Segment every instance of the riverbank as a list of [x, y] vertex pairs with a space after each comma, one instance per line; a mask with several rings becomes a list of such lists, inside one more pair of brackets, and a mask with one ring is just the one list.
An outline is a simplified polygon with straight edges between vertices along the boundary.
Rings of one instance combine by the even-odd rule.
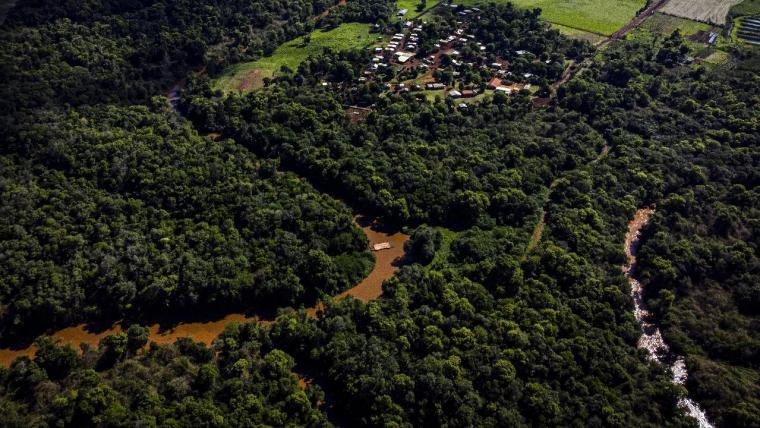
[[[353, 220], [368, 238], [370, 246], [383, 242], [388, 242], [392, 245], [390, 249], [373, 253], [376, 257], [375, 265], [367, 277], [355, 286], [334, 297], [338, 300], [351, 296], [366, 303], [382, 296], [382, 283], [393, 276], [397, 272], [404, 258], [404, 244], [409, 236], [397, 231], [385, 228], [381, 223], [358, 214]], [[210, 345], [217, 336], [224, 330], [225, 326], [233, 322], [259, 322], [267, 324], [273, 322], [273, 318], [237, 313], [231, 313], [219, 319], [206, 321], [181, 322], [167, 328], [158, 323], [150, 326], [150, 341], [161, 345], [170, 344], [183, 337], [189, 337], [196, 341]], [[70, 344], [77, 350], [80, 344], [85, 344], [96, 349], [101, 339], [109, 335], [119, 333], [124, 330], [119, 322], [105, 329], [94, 331], [85, 324], [65, 328], [52, 333], [51, 337], [63, 344]], [[33, 357], [37, 347], [32, 345], [22, 349], [0, 349], [0, 364], [7, 367], [17, 358], [23, 356]], [[312, 317], [316, 317], [318, 305], [306, 310]]]
[[[659, 328], [655, 323], [647, 307], [644, 297], [644, 291], [642, 285], [635, 277], [637, 258], [637, 252], [639, 247], [641, 231], [649, 222], [655, 211], [654, 208], [647, 207], [638, 210], [629, 224], [625, 239], [625, 252], [628, 262], [623, 268], [631, 287], [631, 293], [634, 303], [634, 315], [642, 330], [642, 334], [638, 342], [638, 347], [646, 350], [650, 359], [659, 363], [669, 368], [673, 374], [672, 383], [680, 385], [685, 385], [688, 375], [683, 357], [673, 354], [664, 339]], [[682, 397], [679, 402], [679, 406], [683, 408], [688, 415], [696, 419], [700, 428], [713, 428], [705, 413], [696, 402], [687, 397]]]

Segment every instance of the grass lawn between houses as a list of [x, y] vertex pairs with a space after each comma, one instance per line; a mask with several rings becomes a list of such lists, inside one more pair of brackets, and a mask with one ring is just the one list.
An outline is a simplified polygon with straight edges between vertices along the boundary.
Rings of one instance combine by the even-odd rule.
[[367, 24], [357, 23], [345, 23], [332, 30], [324, 31], [320, 29], [314, 30], [311, 34], [311, 39], [308, 44], [304, 44], [304, 37], [300, 37], [285, 43], [278, 47], [271, 56], [261, 58], [255, 61], [237, 64], [226, 70], [214, 83], [214, 89], [219, 89], [225, 92], [233, 92], [237, 91], [246, 92], [262, 86], [264, 78], [271, 77], [280, 72], [283, 65], [294, 71], [303, 61], [311, 55], [319, 54], [325, 48], [330, 48], [334, 50], [344, 50], [359, 49], [374, 45], [378, 33], [370, 33], [370, 28]]
[[[417, 12], [417, 6], [422, 2], [419, 0], [398, 0], [397, 3], [396, 10], [394, 13], [401, 9], [407, 9], [407, 13], [403, 18], [410, 18], [415, 16], [421, 12]], [[437, 3], [437, 1], [433, 0], [426, 0], [426, 9]]]

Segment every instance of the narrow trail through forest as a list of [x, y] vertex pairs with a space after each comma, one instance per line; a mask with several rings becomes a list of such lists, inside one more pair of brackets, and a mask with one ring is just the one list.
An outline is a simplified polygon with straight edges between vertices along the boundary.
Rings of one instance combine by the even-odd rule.
[[[532, 252], [541, 240], [542, 238], [546, 220], [546, 206], [559, 180], [563, 174], [552, 181], [549, 186], [549, 191], [541, 208], [541, 215], [538, 222], [534, 228], [529, 243], [523, 256], [523, 260]], [[572, 171], [588, 167], [597, 163], [607, 156], [610, 150], [610, 145], [605, 144], [599, 154], [587, 164]]]
[[[343, 299], [350, 296], [365, 302], [379, 298], [382, 294], [382, 283], [393, 276], [397, 272], [404, 257], [404, 244], [410, 237], [400, 232], [385, 228], [381, 223], [358, 214], [353, 220], [368, 238], [370, 246], [383, 242], [390, 242], [391, 249], [375, 252], [376, 259], [374, 267], [367, 277], [355, 286], [335, 296], [336, 299]], [[219, 319], [193, 322], [179, 322], [168, 327], [157, 323], [150, 326], [150, 341], [160, 344], [170, 344], [183, 337], [190, 337], [196, 341], [210, 345], [229, 323], [256, 321], [267, 324], [273, 322], [273, 318], [257, 315], [248, 315], [241, 313], [231, 313]], [[64, 328], [50, 335], [62, 344], [71, 344], [76, 350], [81, 343], [97, 349], [99, 341], [108, 335], [122, 332], [124, 329], [121, 323], [116, 323], [105, 329], [95, 331], [85, 324]], [[16, 357], [27, 356], [32, 357], [36, 351], [36, 347], [32, 345], [21, 349], [0, 348], [0, 365], [9, 366]], [[320, 305], [305, 309], [314, 318]]]
[[[614, 40], [618, 40], [623, 38], [631, 31], [638, 27], [648, 18], [654, 14], [657, 10], [665, 5], [670, 0], [657, 0], [650, 5], [620, 29], [597, 44], [596, 45], [597, 49], [601, 49]], [[593, 64], [593, 58], [588, 58], [579, 63], [573, 60], [570, 61], [559, 80], [555, 82], [550, 86], [549, 95], [550, 100], [556, 98], [560, 87], [568, 82], [574, 77]], [[542, 207], [542, 213], [529, 242], [523, 258], [527, 257], [539, 243], [542, 237], [545, 226], [546, 212]], [[590, 164], [596, 163], [608, 154], [610, 147], [605, 145], [599, 156], [593, 160]], [[550, 190], [547, 196], [547, 201], [558, 179], [555, 179], [550, 185]]]
[[[655, 361], [669, 368], [673, 373], [672, 383], [679, 385], [685, 385], [688, 375], [684, 358], [674, 354], [664, 340], [660, 330], [652, 318], [645, 301], [643, 288], [641, 284], [635, 277], [635, 272], [637, 260], [637, 252], [639, 247], [641, 231], [649, 222], [655, 210], [652, 206], [638, 210], [629, 224], [625, 239], [625, 252], [628, 262], [622, 267], [631, 286], [631, 293], [634, 303], [634, 315], [642, 330], [642, 334], [638, 342], [638, 347], [647, 350], [650, 360]], [[679, 406], [683, 408], [687, 414], [696, 419], [700, 428], [713, 428], [706, 415], [699, 405], [688, 397], [684, 397], [679, 400]]]

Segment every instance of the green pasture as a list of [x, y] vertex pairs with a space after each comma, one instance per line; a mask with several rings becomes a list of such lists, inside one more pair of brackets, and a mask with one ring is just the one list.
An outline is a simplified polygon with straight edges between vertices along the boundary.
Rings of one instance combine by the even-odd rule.
[[457, 3], [468, 5], [485, 4], [489, 2], [511, 2], [517, 6], [528, 9], [541, 8], [543, 20], [576, 29], [603, 35], [610, 35], [628, 23], [645, 4], [645, 0], [464, 0]]
[[[415, 16], [421, 12], [417, 12], [417, 6], [421, 2], [418, 0], [397, 0], [397, 5], [394, 11], [394, 15], [398, 10], [403, 9], [407, 9], [408, 11], [404, 18], [411, 18]], [[431, 0], [427, 0], [426, 8], [430, 7], [437, 3], [437, 1]]]
[[[411, 20], [416, 17], [422, 14], [426, 11], [429, 10], [438, 4], [441, 0], [427, 0], [425, 5], [425, 9], [421, 11], [417, 11], [417, 6], [421, 3], [420, 0], [397, 0], [396, 5], [391, 18], [396, 21], [405, 20]], [[396, 14], [400, 9], [407, 9], [407, 14], [403, 17], [397, 17]]]
[[226, 70], [215, 82], [214, 88], [226, 91], [237, 91], [256, 75], [257, 83], [252, 86], [248, 85], [245, 89], [249, 90], [259, 86], [261, 78], [271, 77], [280, 71], [284, 65], [294, 71], [308, 56], [321, 53], [324, 48], [330, 48], [334, 50], [348, 50], [362, 48], [373, 45], [378, 34], [369, 32], [370, 27], [366, 24], [356, 23], [346, 23], [332, 30], [324, 31], [319, 29], [314, 31], [310, 34], [310, 40], [307, 44], [304, 37], [300, 37], [285, 43], [278, 47], [271, 56], [265, 57], [255, 61], [235, 65]]

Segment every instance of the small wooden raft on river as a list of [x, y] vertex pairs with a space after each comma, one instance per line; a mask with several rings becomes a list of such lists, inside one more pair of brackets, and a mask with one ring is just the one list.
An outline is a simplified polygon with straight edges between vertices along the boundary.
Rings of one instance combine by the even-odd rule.
[[378, 251], [387, 250], [392, 248], [390, 242], [384, 242], [372, 245], [372, 250], [374, 251]]

